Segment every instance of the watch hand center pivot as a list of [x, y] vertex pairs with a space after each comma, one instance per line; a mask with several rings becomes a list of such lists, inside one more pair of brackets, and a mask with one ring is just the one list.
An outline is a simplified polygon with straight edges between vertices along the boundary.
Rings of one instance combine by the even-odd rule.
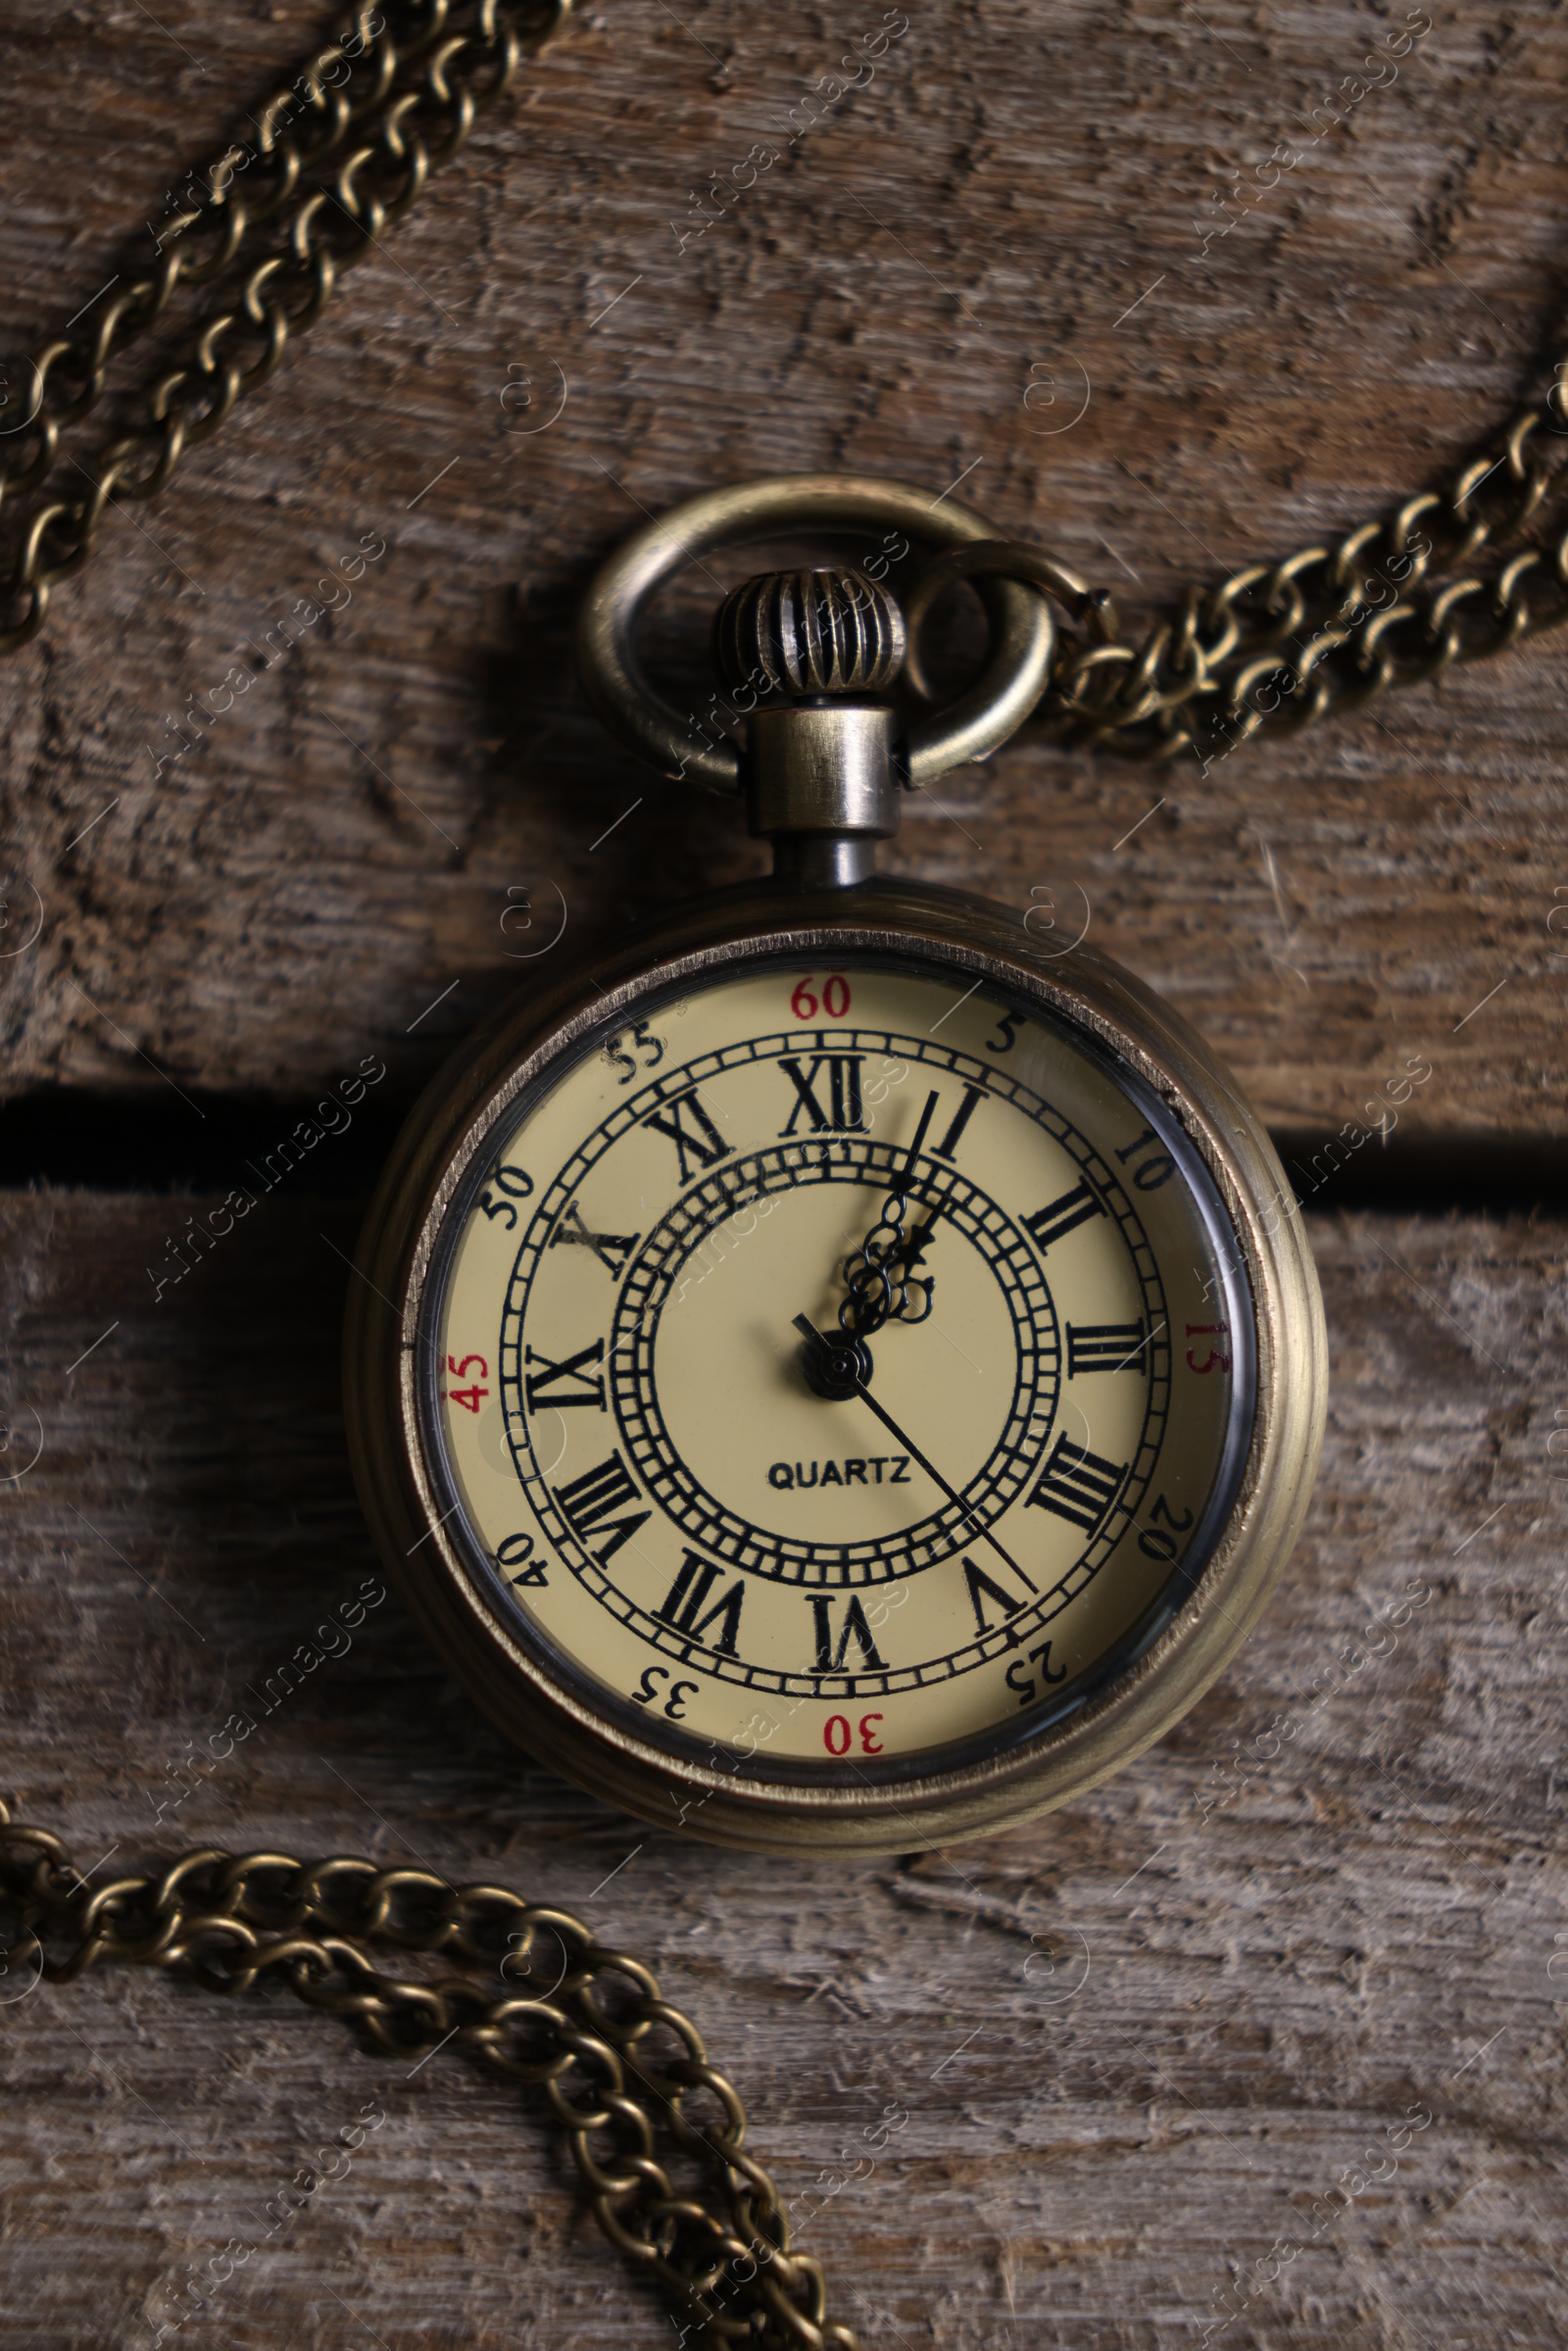
[[801, 1352], [803, 1372], [813, 1393], [827, 1400], [844, 1401], [860, 1392], [872, 1377], [872, 1357], [863, 1341], [842, 1333], [822, 1334], [804, 1313], [794, 1317], [794, 1325], [806, 1341]]

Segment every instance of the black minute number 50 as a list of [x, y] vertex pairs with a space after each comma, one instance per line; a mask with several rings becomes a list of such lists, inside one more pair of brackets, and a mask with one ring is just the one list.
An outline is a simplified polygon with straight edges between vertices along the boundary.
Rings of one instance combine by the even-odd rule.
[[490, 1186], [482, 1195], [478, 1205], [492, 1222], [497, 1216], [505, 1215], [508, 1221], [505, 1229], [510, 1232], [515, 1228], [517, 1217], [515, 1202], [530, 1197], [534, 1188], [532, 1179], [524, 1170], [498, 1165], [491, 1171]]

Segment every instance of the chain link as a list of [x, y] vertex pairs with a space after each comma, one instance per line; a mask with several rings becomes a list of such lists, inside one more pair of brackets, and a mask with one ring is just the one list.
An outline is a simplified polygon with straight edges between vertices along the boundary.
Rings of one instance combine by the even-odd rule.
[[[1568, 529], [1479, 570], [1470, 566], [1515, 546], [1563, 479], [1560, 437], [1568, 433], [1563, 362], [1544, 399], [1521, 408], [1501, 435], [1460, 469], [1442, 491], [1419, 494], [1385, 515], [1273, 564], [1253, 564], [1207, 588], [1193, 583], [1139, 643], [1123, 635], [1110, 597], [1064, 572], [1057, 593], [1084, 631], [1067, 642], [1036, 719], [1057, 740], [1145, 760], [1194, 753], [1203, 769], [1253, 736], [1293, 734], [1326, 716], [1358, 710], [1387, 690], [1428, 681], [1457, 663], [1490, 658], [1568, 619]], [[1039, 549], [998, 547], [986, 568], [1001, 573], [1040, 561]]]
[[[698, 2027], [662, 1998], [655, 1975], [630, 1955], [602, 1946], [579, 1920], [488, 1883], [453, 1886], [434, 1873], [341, 1856], [312, 1863], [278, 1852], [191, 1851], [155, 1876], [125, 1875], [92, 1887], [57, 1836], [18, 1822], [0, 1801], [0, 1899], [18, 1920], [4, 1964], [65, 1984], [100, 1961], [121, 1960], [182, 1972], [210, 1991], [238, 1996], [274, 1971], [307, 2005], [350, 2019], [382, 2053], [418, 2057], [446, 2044], [467, 2052], [505, 2080], [538, 2086], [562, 2127], [603, 2230], [668, 2297], [678, 2318], [677, 2341], [708, 2351], [858, 2351], [852, 2329], [828, 2321], [821, 2266], [791, 2248], [788, 2217], [771, 2177], [744, 2146], [747, 2119], [738, 2092], [710, 2063]], [[381, 1973], [362, 1945], [427, 1953], [471, 1972], [420, 1979]], [[480, 1970], [507, 1984], [546, 1983], [542, 1998], [487, 1988]]]
[[[42, 625], [53, 585], [86, 563], [103, 512], [115, 497], [149, 500], [165, 487], [185, 449], [218, 431], [237, 402], [271, 376], [290, 342], [318, 318], [338, 280], [418, 198], [430, 173], [464, 145], [477, 111], [507, 90], [522, 54], [535, 54], [563, 25], [572, 0], [388, 0], [388, 13], [362, 4], [349, 32], [320, 51], [251, 118], [258, 138], [229, 145], [191, 179], [205, 194], [176, 207], [158, 242], [158, 268], [129, 278], [79, 334], [56, 337], [28, 361], [28, 412], [0, 457], [0, 508], [42, 486], [61, 459], [62, 434], [97, 407], [110, 364], [162, 320], [175, 293], [243, 271], [229, 298], [201, 310], [178, 360], [150, 388], [145, 418], [107, 450], [86, 494], [38, 496], [20, 521], [0, 576], [0, 654], [19, 651]], [[1204, 768], [1251, 736], [1289, 733], [1461, 663], [1494, 656], [1568, 619], [1568, 529], [1480, 572], [1468, 566], [1514, 546], [1557, 485], [1563, 465], [1550, 444], [1568, 431], [1564, 361], [1544, 398], [1531, 403], [1446, 486], [1274, 564], [1252, 564], [1210, 586], [1192, 583], [1139, 642], [1122, 633], [1112, 599], [1052, 563], [1057, 584], [1042, 580], [1042, 550], [998, 543], [989, 568], [1034, 579], [1089, 624], [1067, 640], [1037, 718], [1054, 739], [1152, 760], [1193, 752]]]
[[[86, 563], [104, 511], [114, 499], [150, 500], [166, 486], [184, 451], [219, 430], [237, 402], [268, 381], [295, 338], [318, 319], [338, 281], [417, 200], [429, 175], [465, 145], [477, 112], [507, 90], [523, 54], [535, 54], [564, 23], [571, 0], [387, 0], [387, 11], [359, 6], [351, 31], [314, 56], [254, 117], [255, 140], [232, 143], [191, 179], [202, 195], [185, 199], [156, 233], [157, 268], [126, 277], [78, 334], [56, 337], [24, 363], [26, 415], [0, 434], [0, 520], [23, 494], [38, 493], [11, 531], [11, 553], [0, 568], [0, 654], [18, 652], [43, 624], [53, 585]], [[179, 288], [203, 289], [221, 279], [229, 290], [200, 307], [176, 359], [149, 388], [144, 416], [105, 452], [93, 476], [62, 447], [62, 434], [92, 413], [103, 394], [110, 364], [163, 319]], [[46, 479], [64, 460], [89, 487], [48, 493]]]
[[[544, 2089], [607, 2236], [670, 2297], [682, 2344], [771, 2351], [858, 2351], [852, 2330], [828, 2321], [821, 2266], [791, 2248], [788, 2219], [771, 2177], [743, 2147], [747, 2117], [735, 2088], [709, 2064], [701, 2035], [638, 1960], [600, 1945], [580, 1921], [489, 1884], [453, 1886], [430, 1871], [204, 1848], [153, 1876], [124, 1876], [92, 1889], [56, 1836], [13, 1821], [0, 1801], [0, 1891], [20, 1920], [5, 1960], [60, 1984], [110, 1959], [182, 1971], [205, 1988], [233, 1997], [275, 1970], [306, 2004], [349, 2019], [383, 2053], [419, 2056], [451, 2043], [506, 2079]], [[564, 24], [572, 0], [392, 0], [357, 8], [351, 31], [318, 53], [251, 118], [258, 136], [215, 155], [163, 226], [156, 268], [124, 279], [88, 328], [48, 341], [28, 362], [27, 415], [0, 432], [0, 514], [30, 495], [0, 575], [0, 654], [18, 652], [42, 626], [54, 583], [82, 569], [106, 506], [162, 492], [186, 449], [210, 437], [321, 314], [341, 274], [373, 249], [466, 140], [475, 118]], [[1568, 432], [1563, 362], [1549, 390], [1449, 482], [1338, 537], [1184, 593], [1139, 643], [1123, 635], [1113, 602], [1033, 549], [1002, 542], [963, 568], [1020, 575], [1061, 599], [1084, 633], [1067, 639], [1038, 718], [1056, 739], [1149, 760], [1193, 752], [1205, 767], [1253, 735], [1290, 733], [1568, 621], [1568, 528], [1480, 572], [1469, 566], [1515, 545], [1557, 486], [1563, 465], [1550, 440]], [[105, 452], [86, 494], [49, 495], [65, 434], [97, 408], [113, 362], [161, 323], [176, 294], [228, 279], [230, 292], [200, 307], [178, 356], [149, 389], [145, 416]], [[840, 1322], [858, 1333], [906, 1310], [914, 1258], [898, 1210], [865, 1243]], [[409, 1979], [380, 1972], [361, 1945], [386, 1945], [526, 1981], [549, 1937], [562, 1959], [546, 1998], [492, 1993], [470, 1974]], [[709, 2198], [682, 2193], [667, 2165], [682, 2159]]]
[[[150, 389], [145, 418], [107, 450], [85, 495], [39, 496], [22, 518], [0, 579], [0, 654], [20, 650], [42, 625], [53, 584], [82, 568], [113, 497], [149, 500], [165, 487], [184, 450], [218, 430], [236, 403], [270, 377], [290, 342], [318, 318], [338, 280], [417, 199], [430, 173], [464, 145], [477, 110], [507, 89], [523, 53], [534, 54], [564, 24], [571, 0], [389, 0], [388, 14], [361, 5], [349, 32], [318, 53], [251, 118], [258, 136], [217, 154], [191, 181], [205, 195], [177, 206], [158, 243], [158, 268], [127, 279], [79, 334], [56, 337], [28, 361], [28, 413], [0, 457], [0, 507], [37, 490], [60, 462], [62, 434], [97, 407], [111, 363], [160, 322], [180, 287], [201, 288], [242, 267], [232, 298], [200, 311], [180, 359]], [[1562, 468], [1550, 443], [1568, 429], [1563, 362], [1545, 398], [1531, 404], [1446, 486], [1274, 564], [1252, 564], [1208, 587], [1194, 583], [1139, 642], [1122, 635], [1111, 598], [1061, 571], [1066, 601], [1090, 604], [1092, 626], [1066, 642], [1039, 718], [1056, 739], [1152, 760], [1193, 752], [1204, 767], [1252, 735], [1294, 733], [1317, 719], [1506, 649], [1568, 618], [1568, 529], [1481, 573], [1468, 566], [1514, 545], [1555, 487]], [[993, 569], [1028, 563], [1039, 586], [1041, 550], [998, 546]]]

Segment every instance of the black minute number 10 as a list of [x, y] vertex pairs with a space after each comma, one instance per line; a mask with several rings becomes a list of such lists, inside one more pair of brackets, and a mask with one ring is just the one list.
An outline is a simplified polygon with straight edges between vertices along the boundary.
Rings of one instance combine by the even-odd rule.
[[1135, 1186], [1145, 1192], [1159, 1188], [1175, 1173], [1175, 1162], [1169, 1152], [1160, 1148], [1160, 1138], [1147, 1125], [1138, 1138], [1126, 1147], [1116, 1151], [1115, 1156], [1124, 1164], [1137, 1160], [1131, 1171]]

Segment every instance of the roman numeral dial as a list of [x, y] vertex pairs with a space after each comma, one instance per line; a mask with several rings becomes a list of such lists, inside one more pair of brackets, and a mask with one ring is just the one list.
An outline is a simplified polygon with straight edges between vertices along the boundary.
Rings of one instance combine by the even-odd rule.
[[672, 1097], [662, 1110], [649, 1114], [645, 1123], [652, 1132], [667, 1137], [673, 1144], [678, 1157], [680, 1183], [688, 1183], [694, 1170], [707, 1169], [725, 1156], [729, 1149], [699, 1090], [695, 1086]]
[[1025, 1225], [1041, 1250], [1046, 1252], [1092, 1219], [1104, 1216], [1106, 1212], [1102, 1200], [1087, 1180], [1080, 1181], [1048, 1204], [1024, 1219]]
[[622, 1272], [627, 1257], [636, 1245], [638, 1234], [624, 1235], [593, 1231], [586, 1227], [579, 1206], [573, 1201], [567, 1206], [551, 1237], [551, 1247], [575, 1246], [585, 1249], [615, 1278]]
[[735, 1656], [746, 1588], [739, 1578], [710, 1599], [714, 1587], [720, 1583], [723, 1570], [689, 1550], [657, 1615], [694, 1642], [705, 1641], [721, 1655]]
[[603, 1565], [650, 1520], [652, 1510], [637, 1507], [642, 1498], [617, 1450], [605, 1460], [556, 1490], [556, 1499], [569, 1525]]
[[797, 937], [787, 967], [737, 953], [728, 965], [672, 971], [640, 1003], [605, 971], [605, 1024], [591, 1011], [560, 1072], [523, 1070], [508, 1110], [474, 1140], [470, 1164], [508, 1177], [454, 1196], [457, 1230], [437, 1257], [442, 1316], [416, 1359], [444, 1372], [422, 1408], [444, 1447], [426, 1550], [456, 1585], [471, 1558], [474, 1620], [490, 1610], [515, 1655], [618, 1725], [630, 1751], [689, 1754], [719, 1779], [830, 1772], [878, 1784], [911, 1758], [996, 1751], [1084, 1696], [1084, 1678], [1152, 1611], [1205, 1533], [1250, 1361], [1200, 1164], [1160, 1106], [1043, 1009], [962, 968], [912, 972], [871, 954], [807, 970]]
[[1128, 1464], [1111, 1462], [1065, 1437], [1059, 1437], [1044, 1471], [1028, 1500], [1093, 1535], [1115, 1500], [1126, 1477]]
[[851, 1132], [864, 1128], [860, 1088], [861, 1054], [818, 1053], [803, 1066], [800, 1056], [781, 1055], [778, 1065], [793, 1089], [794, 1099], [787, 1123], [779, 1132], [786, 1138], [794, 1135], [804, 1110], [809, 1132]]
[[979, 1103], [985, 1097], [985, 1087], [971, 1083], [964, 1086], [961, 1099], [948, 1122], [940, 1140], [932, 1147], [938, 1156], [952, 1159]]
[[597, 1339], [560, 1360], [526, 1346], [523, 1384], [528, 1411], [584, 1407], [604, 1411], [607, 1405], [603, 1372], [604, 1339]]
[[1129, 1370], [1147, 1375], [1149, 1367], [1149, 1334], [1145, 1323], [1138, 1321], [1126, 1323], [1067, 1324], [1067, 1375], [1070, 1380], [1085, 1373]]
[[854, 1648], [851, 1672], [868, 1668], [880, 1673], [886, 1670], [860, 1596], [856, 1593], [846, 1602], [837, 1602], [829, 1595], [814, 1595], [810, 1601], [815, 1669], [820, 1672], [843, 1672]]

